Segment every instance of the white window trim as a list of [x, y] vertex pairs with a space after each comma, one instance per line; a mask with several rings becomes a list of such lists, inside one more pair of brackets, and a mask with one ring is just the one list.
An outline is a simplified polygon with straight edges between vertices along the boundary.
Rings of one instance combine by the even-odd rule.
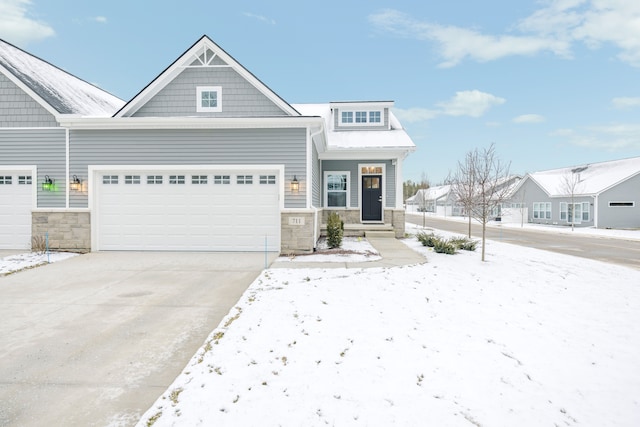
[[[197, 94], [196, 103], [196, 112], [222, 112], [222, 86], [198, 86], [196, 89]], [[202, 107], [202, 92], [217, 92], [217, 107]]]
[[[327, 209], [348, 209], [350, 206], [350, 195], [351, 175], [350, 171], [325, 171], [324, 174], [323, 186], [324, 188], [324, 207]], [[338, 206], [328, 206], [328, 193], [327, 184], [329, 175], [346, 175], [346, 204], [344, 207]]]
[[[635, 207], [635, 201], [617, 201], [613, 200], [615, 201], [610, 201], [608, 202], [608, 206], [611, 208], [631, 208]], [[631, 203], [631, 205], [612, 205], [612, 203]]]
[[[365, 176], [378, 175], [382, 175], [382, 187], [381, 191], [382, 199], [382, 214], [381, 221], [384, 222], [386, 205], [386, 178], [387, 180], [386, 165], [383, 163], [359, 163], [358, 166], [358, 204], [360, 211], [360, 219], [362, 222], [362, 177]], [[376, 168], [380, 167], [382, 169], [382, 173], [363, 173], [362, 170], [365, 167], [372, 167]]]
[[[365, 126], [374, 127], [379, 127], [384, 126], [384, 109], [347, 109], [339, 110], [339, 125], [346, 127], [361, 127]], [[342, 112], [353, 112], [353, 122], [343, 122]], [[356, 112], [365, 112], [366, 114], [367, 122], [356, 122]], [[369, 122], [371, 112], [380, 112], [380, 122]]]

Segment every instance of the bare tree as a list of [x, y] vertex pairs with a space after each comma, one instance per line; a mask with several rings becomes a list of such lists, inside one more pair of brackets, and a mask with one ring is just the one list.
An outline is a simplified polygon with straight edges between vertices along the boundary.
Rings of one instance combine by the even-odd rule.
[[509, 179], [509, 164], [503, 164], [497, 156], [495, 150], [495, 145], [491, 144], [488, 148], [480, 150], [476, 149], [466, 154], [464, 162], [460, 162], [453, 183], [454, 191], [460, 202], [465, 208], [469, 217], [469, 237], [471, 228], [471, 217], [475, 219], [482, 224], [482, 252], [481, 259], [485, 262], [486, 230], [486, 224], [494, 217], [494, 213], [503, 202], [508, 198], [510, 190]]
[[451, 186], [451, 192], [453, 196], [454, 202], [462, 206], [464, 210], [465, 214], [468, 218], [468, 237], [471, 238], [471, 223], [473, 207], [475, 202], [476, 192], [475, 188], [476, 186], [475, 179], [476, 177], [475, 168], [478, 161], [478, 152], [475, 150], [467, 153], [463, 162], [459, 161], [456, 171], [453, 175], [449, 174], [447, 181]]
[[567, 210], [567, 219], [571, 224], [572, 231], [574, 231], [575, 213], [575, 196], [579, 191], [581, 184], [580, 172], [581, 172], [587, 168], [575, 168], [561, 177], [560, 184], [560, 190], [570, 198], [570, 203]]

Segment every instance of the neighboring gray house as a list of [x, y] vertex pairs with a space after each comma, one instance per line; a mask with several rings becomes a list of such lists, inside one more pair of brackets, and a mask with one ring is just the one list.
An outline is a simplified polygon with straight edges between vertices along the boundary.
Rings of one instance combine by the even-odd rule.
[[538, 172], [526, 175], [515, 189], [511, 200], [514, 208], [523, 208], [527, 210], [528, 222], [534, 223], [560, 225], [590, 226], [600, 228], [640, 228], [640, 157], [597, 163]]
[[[443, 217], [454, 216], [466, 216], [467, 213], [463, 204], [459, 200], [454, 191], [454, 186], [449, 184], [419, 190], [411, 199], [407, 204], [407, 211], [414, 212], [423, 210]], [[496, 191], [501, 191], [506, 188], [515, 187], [521, 178], [519, 175], [509, 175], [499, 180], [496, 186]], [[500, 203], [492, 214], [496, 218], [500, 217], [503, 207]]]
[[452, 216], [452, 202], [451, 185], [442, 185], [418, 190], [414, 196], [407, 200], [407, 211], [412, 212], [425, 212], [434, 213], [441, 216]]
[[207, 37], [202, 37], [127, 103], [10, 44], [0, 40], [0, 248], [28, 249], [32, 238], [47, 235], [53, 248], [76, 250], [167, 250], [313, 252], [329, 211], [338, 211], [349, 226], [364, 232], [370, 226], [394, 231], [396, 236], [404, 235], [404, 212], [402, 204], [402, 163], [415, 146], [391, 111], [392, 101], [290, 105]]

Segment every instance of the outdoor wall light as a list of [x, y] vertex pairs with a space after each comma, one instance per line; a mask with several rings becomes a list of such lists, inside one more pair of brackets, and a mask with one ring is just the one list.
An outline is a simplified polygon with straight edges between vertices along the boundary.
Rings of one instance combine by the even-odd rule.
[[45, 191], [54, 191], [55, 187], [55, 180], [51, 179], [48, 175], [45, 175], [44, 180], [42, 186], [42, 190]]
[[291, 192], [298, 192], [299, 190], [299, 182], [296, 175], [294, 175], [294, 177], [292, 181], [290, 186]]
[[69, 185], [70, 185], [70, 189], [74, 191], [81, 191], [82, 189], [82, 181], [75, 175], [73, 175]]

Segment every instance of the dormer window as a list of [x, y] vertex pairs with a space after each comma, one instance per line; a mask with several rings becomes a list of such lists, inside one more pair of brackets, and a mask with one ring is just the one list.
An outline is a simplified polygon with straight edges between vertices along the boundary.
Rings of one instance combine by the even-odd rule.
[[197, 112], [222, 112], [222, 90], [220, 86], [203, 86], [201, 87], [197, 87]]
[[351, 126], [377, 126], [382, 125], [382, 118], [383, 114], [382, 110], [356, 110], [352, 111], [340, 111], [340, 125]]

